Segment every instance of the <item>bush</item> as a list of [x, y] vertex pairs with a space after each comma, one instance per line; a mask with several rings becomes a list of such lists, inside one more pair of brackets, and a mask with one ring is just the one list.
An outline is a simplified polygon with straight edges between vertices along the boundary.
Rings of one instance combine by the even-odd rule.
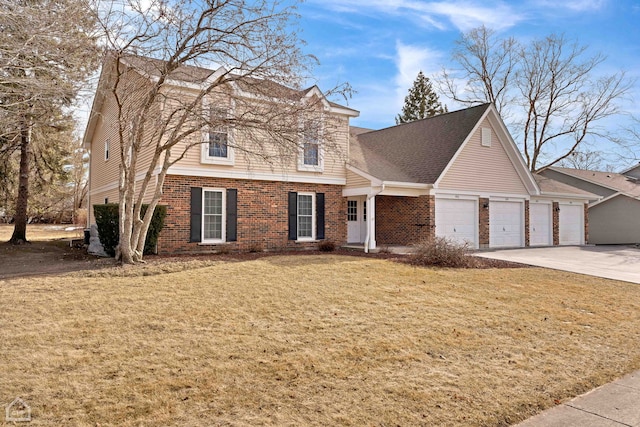
[[410, 257], [409, 262], [414, 265], [425, 266], [433, 266], [457, 268], [463, 268], [472, 266], [473, 262], [473, 258], [468, 255], [470, 251], [468, 244], [461, 244], [443, 237], [435, 237], [414, 245], [415, 251]]
[[[94, 214], [98, 230], [100, 241], [104, 248], [105, 252], [112, 256], [115, 256], [115, 250], [119, 241], [119, 221], [118, 204], [112, 203], [113, 204], [94, 205]], [[150, 224], [145, 243], [144, 250], [144, 254], [154, 253], [156, 246], [158, 237], [164, 225], [164, 220], [166, 216], [166, 206], [158, 205], [155, 210]], [[141, 214], [144, 215], [149, 205], [142, 205]]]
[[319, 251], [324, 252], [331, 252], [335, 251], [336, 247], [335, 243], [331, 241], [323, 241], [318, 244], [318, 247]]

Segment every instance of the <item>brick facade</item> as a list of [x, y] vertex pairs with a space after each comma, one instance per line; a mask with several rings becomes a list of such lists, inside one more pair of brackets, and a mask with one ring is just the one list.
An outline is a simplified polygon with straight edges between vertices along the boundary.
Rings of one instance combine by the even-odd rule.
[[553, 244], [554, 246], [558, 246], [560, 244], [559, 239], [559, 212], [560, 208], [558, 202], [553, 202], [552, 205], [552, 215], [553, 237]]
[[[330, 241], [338, 245], [346, 244], [346, 198], [342, 197], [342, 186], [333, 185], [213, 178], [188, 176], [166, 176], [163, 195], [160, 204], [167, 205], [167, 215], [164, 228], [159, 236], [158, 249], [159, 254], [182, 253], [208, 253], [220, 250], [221, 246], [228, 250], [275, 250], [317, 247], [318, 242], [298, 242], [288, 239], [288, 193], [292, 191], [297, 192], [325, 193], [325, 241]], [[237, 189], [237, 241], [220, 244], [202, 244], [190, 241], [190, 187], [204, 187], [230, 189]]]
[[525, 200], [524, 205], [524, 226], [525, 242], [524, 246], [529, 248], [530, 244], [530, 207], [529, 209], [530, 204], [529, 200]]
[[478, 228], [479, 241], [478, 242], [479, 248], [489, 248], [490, 244], [490, 200], [487, 198], [479, 198], [478, 203], [478, 217], [479, 221]]
[[584, 243], [587, 244], [589, 240], [589, 236], [588, 229], [589, 231], [588, 211], [588, 204], [584, 204]]
[[378, 245], [405, 245], [419, 242], [435, 236], [435, 196], [406, 197], [388, 196], [377, 196], [375, 200], [376, 226], [376, 241]]

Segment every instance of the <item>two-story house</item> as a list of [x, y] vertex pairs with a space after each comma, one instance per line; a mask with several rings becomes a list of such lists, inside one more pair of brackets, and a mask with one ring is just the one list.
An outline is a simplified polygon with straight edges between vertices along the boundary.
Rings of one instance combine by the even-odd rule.
[[[339, 244], [356, 243], [372, 249], [379, 245], [408, 244], [436, 235], [467, 243], [474, 248], [570, 244], [585, 244], [588, 226], [585, 206], [594, 195], [530, 173], [494, 106], [487, 104], [377, 131], [350, 127], [350, 119], [359, 116], [359, 111], [328, 101], [317, 87], [296, 91], [271, 82], [257, 82], [261, 88], [272, 87], [275, 95], [268, 101], [257, 96], [245, 79], [222, 86], [203, 97], [199, 105], [204, 113], [224, 117], [217, 125], [206, 126], [183, 140], [171, 153], [186, 153], [168, 169], [160, 202], [168, 207], [166, 222], [158, 243], [159, 253], [211, 252], [223, 245], [233, 250], [267, 250], [314, 247], [323, 239]], [[109, 91], [100, 90], [112, 77], [108, 63], [103, 69], [83, 143], [90, 152], [89, 222], [93, 222], [91, 205], [118, 201], [120, 149], [118, 132], [128, 128], [116, 111], [121, 107]], [[293, 152], [278, 145], [267, 131], [236, 123], [233, 118], [257, 113], [265, 103], [283, 101], [293, 105], [314, 105], [313, 109], [295, 118]], [[220, 71], [184, 66], [172, 72], [161, 90], [189, 98], [200, 92], [203, 83], [216, 78]], [[134, 57], [125, 60], [132, 89], [158, 77], [153, 68], [162, 66], [162, 62]], [[153, 111], [154, 121], [166, 119], [185, 104], [174, 100], [160, 103]], [[138, 163], [140, 180], [153, 153], [152, 146], [141, 150]], [[152, 119], [144, 132], [155, 133]]]

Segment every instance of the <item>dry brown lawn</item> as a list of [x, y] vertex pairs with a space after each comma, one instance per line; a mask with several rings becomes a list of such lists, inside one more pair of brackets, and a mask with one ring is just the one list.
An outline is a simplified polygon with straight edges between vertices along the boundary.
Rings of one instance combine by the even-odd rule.
[[[81, 228], [70, 230], [67, 228], [75, 228], [81, 226], [71, 225], [36, 224], [31, 224], [27, 226], [27, 232], [26, 236], [29, 241], [47, 241], [61, 239], [74, 239], [83, 237], [83, 229]], [[14, 228], [13, 224], [0, 224], [0, 242], [6, 242], [11, 238]]]
[[33, 425], [123, 426], [302, 425], [388, 426], [393, 425], [509, 425], [564, 400], [640, 367], [640, 286], [542, 269], [458, 270], [424, 269], [390, 261], [330, 255], [269, 257], [251, 261], [185, 265], [168, 274], [153, 266], [83, 272], [70, 275], [0, 281], [0, 401], [8, 403], [19, 395], [32, 406]]

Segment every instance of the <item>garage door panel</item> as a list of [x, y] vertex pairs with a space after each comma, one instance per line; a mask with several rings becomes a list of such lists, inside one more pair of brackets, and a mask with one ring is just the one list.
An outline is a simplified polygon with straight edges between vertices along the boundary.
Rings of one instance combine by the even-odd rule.
[[523, 214], [523, 205], [521, 202], [501, 201], [492, 201], [490, 204], [490, 247], [522, 247]]
[[559, 220], [559, 243], [562, 245], [578, 245], [582, 244], [583, 224], [582, 220], [583, 212], [583, 207], [580, 205], [560, 205]]
[[530, 238], [530, 246], [548, 246], [552, 245], [552, 229], [551, 204], [545, 203], [540, 203], [538, 204], [530, 204], [529, 210]]
[[435, 210], [436, 236], [448, 238], [459, 243], [468, 243], [472, 248], [477, 248], [477, 201], [465, 199], [436, 199]]

